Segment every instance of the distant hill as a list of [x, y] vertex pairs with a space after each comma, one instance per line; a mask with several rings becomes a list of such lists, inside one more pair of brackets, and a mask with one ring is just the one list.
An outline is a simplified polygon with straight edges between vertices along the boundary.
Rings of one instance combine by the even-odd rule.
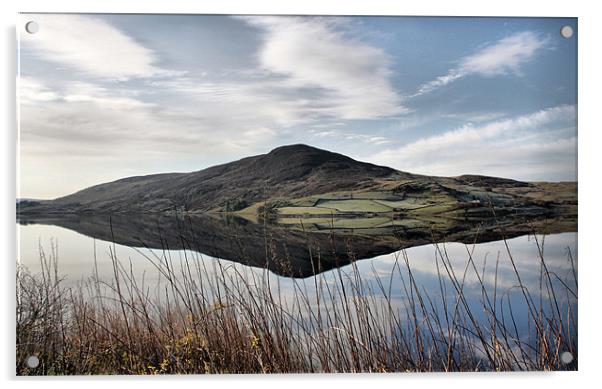
[[369, 215], [375, 223], [373, 216], [395, 213], [396, 217], [406, 212], [421, 213], [447, 212], [455, 217], [459, 215], [479, 215], [479, 209], [465, 210], [490, 203], [515, 213], [519, 210], [540, 215], [567, 204], [576, 209], [576, 184], [528, 183], [507, 179], [470, 175], [447, 178], [416, 175], [386, 167], [358, 161], [344, 155], [305, 145], [291, 145], [277, 148], [266, 154], [254, 156], [190, 173], [171, 173], [132, 177], [94, 186], [55, 200], [25, 201], [17, 204], [17, 214], [56, 214], [65, 213], [88, 214], [153, 213], [188, 212], [193, 213], [218, 212], [258, 212], [262, 204], [274, 203], [274, 209], [281, 215], [288, 213], [296, 217], [301, 213], [324, 213], [328, 215], [335, 211], [342, 217]]
[[[226, 208], [241, 208], [245, 205], [273, 197], [296, 197], [342, 190], [353, 190], [372, 185], [374, 179], [387, 177], [397, 173], [394, 169], [357, 161], [343, 155], [304, 145], [292, 145], [276, 148], [267, 154], [254, 156], [190, 173], [173, 173], [131, 177], [91, 187], [51, 201], [36, 202], [38, 209], [50, 212], [96, 213], [151, 212], [164, 212], [176, 209], [196, 212], [217, 211]], [[22, 213], [29, 207], [20, 207]]]

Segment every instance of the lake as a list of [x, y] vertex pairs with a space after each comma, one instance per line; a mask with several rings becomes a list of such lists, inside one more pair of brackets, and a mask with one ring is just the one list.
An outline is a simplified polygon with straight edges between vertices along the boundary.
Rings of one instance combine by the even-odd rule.
[[[368, 298], [375, 311], [392, 310], [409, 320], [412, 307], [408, 302], [418, 297], [424, 300], [421, 316], [436, 315], [445, 316], [458, 305], [460, 289], [465, 310], [470, 311], [472, 324], [489, 328], [495, 322], [511, 322], [514, 335], [528, 343], [534, 335], [530, 309], [545, 312], [556, 310], [562, 315], [576, 315], [577, 233], [530, 234], [472, 244], [454, 242], [424, 243], [422, 239], [400, 241], [398, 250], [378, 239], [349, 235], [344, 238], [346, 249], [330, 241], [341, 237], [326, 233], [309, 235], [304, 243], [303, 234], [230, 221], [224, 225], [192, 223], [184, 229], [192, 231], [199, 226], [196, 237], [170, 237], [167, 231], [153, 233], [167, 226], [133, 217], [113, 218], [104, 224], [96, 218], [79, 217], [75, 219], [55, 220], [46, 224], [31, 223], [18, 225], [19, 249], [19, 264], [34, 274], [40, 274], [42, 268], [41, 255], [57, 261], [59, 274], [65, 287], [77, 287], [95, 280], [113, 286], [116, 259], [122, 268], [150, 298], [165, 301], [166, 296], [174, 297], [164, 270], [169, 267], [171, 273], [202, 285], [210, 285], [207, 295], [217, 302], [226, 285], [211, 285], [213, 279], [224, 276], [235, 285], [241, 278], [257, 287], [276, 291], [282, 306], [307, 319], [317, 311], [328, 312], [335, 298], [320, 304], [315, 297], [330, 293], [337, 288], [352, 288], [355, 298]], [[562, 292], [553, 303], [548, 299], [550, 285]], [[325, 259], [320, 272], [315, 271], [317, 257]], [[329, 249], [347, 251], [347, 257], [333, 255]], [[357, 256], [349, 247], [353, 242], [371, 247], [356, 247]], [[291, 263], [302, 269], [301, 274], [293, 270], [288, 273], [282, 269], [291, 269]], [[495, 316], [483, 309], [483, 304], [489, 304]], [[267, 256], [281, 260], [262, 263]], [[223, 231], [231, 229], [231, 240]], [[263, 240], [255, 235], [262, 232], [266, 235]], [[299, 303], [299, 294], [303, 296], [304, 305]], [[314, 274], [307, 274], [308, 268], [314, 268]], [[241, 230], [251, 235], [240, 236]], [[533, 306], [525, 303], [527, 296]], [[287, 244], [277, 249], [284, 240]], [[104, 294], [111, 295], [111, 288]], [[273, 262], [284, 262], [277, 266]], [[315, 321], [309, 320], [315, 328]]]

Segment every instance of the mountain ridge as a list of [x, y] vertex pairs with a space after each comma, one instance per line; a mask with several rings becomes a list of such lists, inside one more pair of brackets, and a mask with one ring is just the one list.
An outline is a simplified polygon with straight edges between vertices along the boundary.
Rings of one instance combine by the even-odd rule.
[[129, 177], [93, 186], [54, 200], [25, 202], [17, 205], [17, 214], [53, 214], [65, 213], [88, 214], [153, 213], [188, 212], [194, 213], [217, 212], [252, 212], [258, 214], [269, 208], [279, 214], [288, 213], [294, 217], [305, 214], [330, 214], [334, 211], [342, 217], [379, 214], [399, 218], [401, 213], [415, 212], [415, 208], [458, 213], [464, 209], [478, 205], [485, 211], [486, 203], [512, 211], [538, 208], [538, 216], [559, 205], [576, 204], [576, 196], [570, 184], [530, 183], [503, 178], [474, 175], [465, 175], [454, 177], [435, 177], [413, 174], [353, 159], [345, 155], [302, 144], [280, 146], [265, 154], [256, 155], [189, 173], [164, 173]]
[[[163, 212], [175, 209], [203, 212], [219, 210], [228, 203], [235, 202], [248, 204], [265, 199], [267, 191], [267, 197], [284, 197], [323, 193], [335, 190], [353, 190], [376, 179], [403, 173], [390, 168], [357, 161], [344, 155], [301, 144], [277, 147], [268, 153], [248, 157], [188, 173], [165, 173], [128, 177], [92, 186], [62, 197], [37, 203], [39, 211], [63, 211], [71, 213], [150, 212]], [[20, 211], [34, 210], [35, 206], [21, 207]]]

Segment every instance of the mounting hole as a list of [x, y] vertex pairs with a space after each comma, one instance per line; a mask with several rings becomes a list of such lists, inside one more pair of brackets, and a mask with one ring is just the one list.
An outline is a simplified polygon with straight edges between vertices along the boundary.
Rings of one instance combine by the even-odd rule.
[[37, 33], [39, 30], [39, 26], [37, 22], [33, 21], [26, 22], [25, 29], [28, 33], [33, 34]]
[[31, 356], [29, 356], [26, 361], [26, 365], [30, 368], [36, 368], [39, 366], [40, 362], [39, 358], [37, 356], [33, 355]]
[[572, 362], [574, 358], [571, 352], [562, 352], [560, 356], [560, 359], [562, 363], [566, 365], [571, 363]]
[[574, 33], [572, 26], [566, 25], [561, 28], [560, 33], [563, 38], [568, 39], [572, 37]]

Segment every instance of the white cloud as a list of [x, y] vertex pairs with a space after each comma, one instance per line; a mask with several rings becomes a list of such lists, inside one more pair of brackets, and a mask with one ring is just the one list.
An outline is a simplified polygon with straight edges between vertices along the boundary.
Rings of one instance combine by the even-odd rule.
[[530, 60], [538, 50], [544, 47], [546, 41], [532, 32], [526, 31], [507, 37], [475, 54], [466, 58], [461, 62], [460, 69], [461, 73], [470, 74], [474, 73], [489, 76], [519, 72], [521, 65]]
[[115, 79], [125, 79], [133, 77], [148, 77], [152, 76], [170, 74], [156, 65], [157, 59], [156, 53], [145, 47], [104, 20], [90, 16], [79, 15], [35, 14], [35, 20], [41, 28], [37, 34], [21, 34], [21, 44], [34, 48], [36, 53], [43, 59], [84, 73], [91, 76]]
[[[229, 161], [245, 155], [264, 152], [267, 144], [277, 135], [272, 128], [258, 125], [256, 121], [243, 125], [244, 117], [235, 118], [228, 122], [225, 109], [212, 113], [216, 105], [199, 106], [196, 110], [189, 107], [147, 103], [126, 89], [108, 89], [97, 84], [78, 82], [63, 82], [60, 89], [52, 88], [31, 77], [21, 77], [19, 82], [20, 106], [20, 136], [21, 193], [27, 197], [51, 198], [67, 194], [91, 185], [133, 175], [175, 171], [189, 171]], [[255, 107], [249, 103], [249, 116]], [[63, 176], [69, 172], [69, 180]]]
[[283, 78], [280, 83], [295, 88], [320, 88], [323, 102], [320, 113], [327, 116], [334, 116], [343, 119], [362, 119], [391, 116], [408, 112], [401, 104], [401, 99], [390, 83], [391, 69], [391, 61], [385, 52], [381, 49], [347, 37], [340, 31], [344, 23], [341, 19], [326, 18], [272, 17], [244, 17], [247, 22], [262, 29], [264, 33], [264, 40], [258, 56], [259, 63], [263, 70]]
[[521, 66], [533, 58], [537, 52], [547, 44], [546, 40], [529, 31], [524, 31], [502, 39], [495, 43], [486, 47], [474, 54], [461, 59], [458, 66], [451, 69], [448, 73], [420, 86], [414, 96], [425, 94], [469, 75], [479, 75], [487, 77], [509, 74], [511, 73], [516, 74], [520, 73]]
[[168, 80], [160, 80], [150, 83], [154, 88], [161, 88], [167, 93], [175, 93], [182, 101], [182, 109], [188, 108], [202, 121], [213, 126], [215, 130], [225, 131], [237, 129], [243, 131], [249, 127], [268, 127], [284, 129], [299, 124], [312, 122], [323, 116], [323, 108], [319, 99], [313, 100], [298, 92], [269, 79], [236, 81], [200, 81], [193, 79], [180, 77]]
[[[529, 180], [540, 179], [576, 179], [576, 129], [575, 125], [576, 111], [574, 106], [562, 105], [513, 118], [495, 121], [476, 126], [471, 124], [437, 135], [426, 137], [401, 147], [386, 149], [369, 158], [371, 162], [391, 166], [401, 170], [422, 174], [452, 176], [464, 174], [482, 174]], [[560, 135], [557, 129], [560, 125], [565, 125]]]
[[[129, 97], [121, 96], [110, 90], [97, 84], [87, 82], [73, 81], [62, 83], [62, 90], [54, 90], [33, 77], [25, 76], [19, 76], [19, 94], [20, 104], [25, 105], [35, 105], [47, 102], [80, 103], [88, 102], [102, 105], [104, 109], [125, 110], [141, 107], [152, 107], [156, 105], [147, 103]], [[127, 91], [123, 90], [122, 93]]]
[[[575, 251], [577, 247], [576, 233], [564, 233], [544, 236], [537, 235], [537, 241], [533, 235], [512, 238], [505, 241], [499, 241], [467, 245], [460, 243], [443, 243], [413, 247], [405, 250], [413, 272], [419, 284], [437, 279], [439, 269], [432, 265], [436, 258], [441, 261], [441, 254], [450, 267], [458, 274], [463, 274], [462, 283], [466, 287], [465, 294], [475, 293], [475, 299], [481, 298], [482, 289], [482, 282], [491, 287], [497, 287], [499, 292], [505, 289], [513, 288], [513, 292], [520, 294], [516, 287], [517, 283], [515, 265], [519, 272], [523, 285], [532, 293], [538, 290], [541, 276], [540, 262], [532, 259], [538, 257], [542, 244], [545, 251], [546, 267], [564, 280], [571, 280], [571, 262], [567, 260], [567, 247]], [[382, 276], [390, 276], [392, 267], [396, 260], [403, 261], [403, 253], [399, 252], [377, 257], [371, 261], [370, 266], [374, 266]], [[475, 261], [474, 272], [472, 267], [464, 273], [469, 260]]]
[[319, 139], [322, 138], [328, 138], [342, 140], [352, 141], [356, 143], [365, 145], [367, 144], [374, 145], [378, 146], [393, 143], [389, 138], [383, 136], [373, 135], [334, 129], [328, 130], [310, 129], [309, 132], [312, 136]]
[[[200, 152], [211, 155], [213, 146], [220, 144], [219, 153], [264, 142], [276, 135], [272, 128], [262, 125], [257, 115], [261, 115], [263, 104], [256, 108], [251, 100], [244, 100], [245, 94], [234, 93], [248, 106], [247, 115], [240, 112], [227, 112], [227, 103], [202, 104], [192, 100], [187, 106], [150, 103], [136, 96], [136, 91], [127, 88], [109, 89], [101, 85], [87, 82], [62, 82], [59, 89], [54, 89], [31, 77], [21, 77], [19, 87], [21, 106], [21, 127], [23, 136], [44, 140], [41, 144], [51, 153], [56, 152], [58, 147], [86, 154], [95, 149], [100, 153], [113, 154], [135, 150], [139, 154], [164, 154], [169, 157], [170, 153], [196, 155]], [[26, 142], [22, 145], [27, 148]]]
[[32, 104], [38, 102], [43, 102], [57, 100], [59, 97], [57, 93], [44, 85], [44, 84], [33, 78], [24, 76], [20, 76], [18, 80], [19, 100], [20, 104]]
[[503, 112], [465, 112], [461, 113], [450, 113], [442, 114], [441, 117], [459, 120], [463, 120], [469, 123], [479, 123], [492, 121], [498, 119], [504, 118], [507, 114]]
[[148, 103], [126, 96], [116, 96], [115, 93], [102, 86], [86, 82], [73, 82], [67, 84], [62, 98], [65, 102], [76, 103], [95, 103], [107, 109], [127, 111], [135, 108], [148, 107], [153, 107], [157, 105]]

